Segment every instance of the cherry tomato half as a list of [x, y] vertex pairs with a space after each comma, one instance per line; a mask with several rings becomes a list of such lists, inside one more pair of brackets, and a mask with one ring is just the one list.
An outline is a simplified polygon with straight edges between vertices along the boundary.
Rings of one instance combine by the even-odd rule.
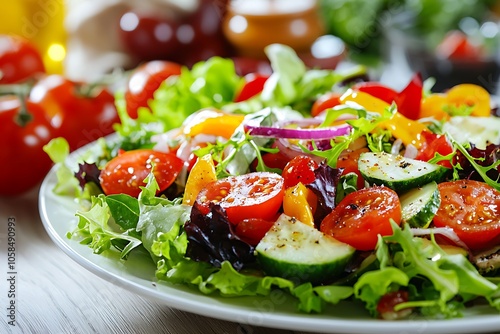
[[325, 217], [320, 226], [320, 230], [324, 233], [333, 237], [342, 242], [346, 243], [359, 250], [367, 251], [375, 248], [379, 235], [385, 236], [392, 235], [391, 218], [400, 225], [401, 217], [401, 208], [398, 196], [394, 191], [386, 187], [380, 187], [364, 188], [349, 194], [340, 202], [330, 214]]
[[196, 200], [201, 211], [206, 215], [209, 211], [209, 207], [210, 203], [218, 204], [226, 211], [229, 221], [236, 225], [245, 219], [254, 218], [271, 221], [273, 220], [281, 206], [284, 192], [283, 179], [279, 174], [267, 172], [255, 172], [237, 176], [230, 176], [211, 183], [201, 190]]
[[181, 65], [174, 62], [157, 60], [145, 63], [135, 69], [128, 81], [125, 94], [126, 108], [128, 115], [132, 118], [137, 118], [138, 112], [138, 108], [143, 107], [148, 107], [148, 103], [153, 97], [156, 90], [160, 87], [161, 83], [171, 76], [181, 74]]
[[314, 171], [318, 168], [318, 164], [311, 157], [304, 155], [298, 155], [288, 162], [283, 171], [282, 175], [284, 179], [284, 185], [285, 189], [296, 185], [300, 182], [305, 185], [310, 183], [314, 181], [316, 177]]
[[45, 67], [40, 53], [33, 43], [21, 37], [12, 35], [0, 35], [0, 84], [15, 83], [24, 81], [37, 75], [45, 73]]
[[458, 236], [470, 249], [475, 250], [487, 249], [500, 243], [500, 192], [485, 183], [471, 180], [458, 180], [448, 182], [440, 183], [438, 187], [441, 199], [441, 203], [434, 219], [434, 225], [438, 227], [449, 227], [453, 229]]
[[236, 225], [235, 233], [242, 239], [246, 242], [252, 245], [257, 245], [264, 236], [275, 223], [276, 219], [272, 220], [265, 220], [258, 218], [249, 218], [241, 221]]
[[145, 186], [144, 179], [150, 174], [153, 163], [155, 164], [154, 174], [159, 187], [159, 192], [166, 190], [175, 180], [183, 167], [184, 162], [172, 153], [165, 153], [147, 149], [140, 149], [138, 150], [128, 151], [114, 158], [107, 163], [101, 172], [100, 177], [101, 187], [106, 195], [123, 193], [135, 197], [137, 197], [141, 191], [140, 186]]
[[11, 96], [6, 96], [0, 98], [0, 189], [0, 196], [7, 195], [19, 195], [29, 190], [37, 185], [44, 177], [50, 169], [52, 162], [49, 157], [43, 150], [43, 146], [49, 142], [54, 136], [55, 131], [51, 124], [51, 120], [50, 116], [46, 114], [45, 110], [34, 104], [27, 102], [27, 108], [31, 118], [25, 125], [20, 125], [15, 122], [21, 105], [20, 101], [17, 97]]

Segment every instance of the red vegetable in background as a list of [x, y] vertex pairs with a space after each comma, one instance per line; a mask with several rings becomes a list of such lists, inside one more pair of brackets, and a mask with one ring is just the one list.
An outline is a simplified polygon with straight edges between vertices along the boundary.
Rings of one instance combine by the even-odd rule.
[[138, 109], [141, 107], [148, 107], [149, 100], [153, 98], [155, 92], [166, 79], [173, 75], [180, 75], [181, 71], [181, 65], [173, 62], [157, 60], [144, 63], [134, 70], [127, 83], [125, 94], [126, 107], [128, 115], [132, 118], [137, 118]]
[[72, 81], [60, 75], [50, 75], [42, 78], [32, 87], [29, 97], [29, 101], [38, 105], [53, 116], [53, 124], [57, 129], [56, 136], [64, 137], [68, 142], [70, 146], [70, 150], [74, 150], [99, 138], [114, 132], [113, 125], [119, 121], [114, 102], [114, 96], [104, 87], [96, 87], [90, 90], [88, 85]]
[[33, 43], [21, 37], [12, 35], [0, 35], [0, 84], [17, 83], [32, 78], [37, 75], [45, 73], [45, 67], [41, 55]]
[[0, 100], [0, 196], [9, 195], [18, 195], [29, 190], [38, 184], [44, 177], [52, 166], [52, 162], [49, 157], [43, 150], [43, 146], [46, 144], [54, 137], [55, 131], [51, 124], [52, 118], [44, 109], [37, 105], [28, 101], [26, 104], [29, 119], [23, 124], [17, 123], [21, 106], [21, 102], [16, 96], [4, 96]]

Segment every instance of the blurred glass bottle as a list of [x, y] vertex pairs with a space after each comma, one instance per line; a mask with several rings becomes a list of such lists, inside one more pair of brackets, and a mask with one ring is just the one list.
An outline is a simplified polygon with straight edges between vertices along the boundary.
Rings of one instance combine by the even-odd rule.
[[63, 0], [15, 0], [13, 1], [3, 1], [0, 5], [0, 33], [5, 34], [15, 34], [30, 40], [37, 46], [42, 56], [48, 73], [63, 73], [63, 65], [66, 52], [66, 33], [64, 27], [65, 5]]

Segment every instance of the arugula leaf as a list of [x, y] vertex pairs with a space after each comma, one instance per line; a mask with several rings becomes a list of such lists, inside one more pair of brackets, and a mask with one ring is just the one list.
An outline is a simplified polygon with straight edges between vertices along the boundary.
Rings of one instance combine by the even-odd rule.
[[466, 148], [455, 140], [450, 136], [450, 141], [451, 139], [452, 144], [469, 162], [481, 177], [484, 181], [486, 183], [495, 189], [500, 191], [500, 186], [499, 179], [494, 180], [490, 178], [487, 174], [490, 170], [496, 170], [500, 164], [500, 160], [495, 161], [491, 165], [487, 166], [482, 166], [476, 162], [476, 160], [481, 161], [485, 158], [475, 158], [470, 155]]
[[137, 199], [131, 196], [124, 194], [118, 194], [114, 195], [110, 195], [105, 198], [105, 200], [109, 208], [111, 214], [117, 224], [124, 230], [135, 229], [139, 220], [139, 204]]

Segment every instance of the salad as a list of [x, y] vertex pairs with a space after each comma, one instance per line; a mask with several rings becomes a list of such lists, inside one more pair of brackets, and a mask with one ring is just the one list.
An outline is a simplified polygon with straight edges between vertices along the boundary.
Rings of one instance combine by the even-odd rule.
[[296, 298], [298, 311], [310, 313], [322, 312], [326, 305], [356, 299], [374, 318], [401, 319], [420, 314], [429, 317], [460, 317], [464, 309], [479, 302], [500, 310], [500, 280], [496, 275], [500, 262], [500, 187], [499, 178], [500, 120], [494, 115], [489, 94], [477, 85], [461, 84], [439, 94], [430, 92], [430, 85], [417, 74], [401, 92], [365, 79], [363, 67], [341, 71], [308, 69], [289, 47], [277, 43], [265, 48], [273, 70], [272, 74], [237, 76], [232, 60], [215, 57], [167, 78], [155, 92], [154, 99], [132, 116], [128, 115], [124, 97], [119, 95], [117, 105], [121, 121], [114, 136], [101, 139], [89, 150], [79, 154], [78, 167], [66, 164], [69, 148], [64, 138], [54, 139], [44, 148], [58, 166], [56, 194], [75, 198], [81, 207], [76, 228], [68, 226], [68, 237], [91, 247], [95, 253], [119, 252], [122, 262], [133, 252], [146, 250], [156, 265], [157, 280], [192, 286], [202, 293], [235, 297], [271, 294], [272, 289], [281, 289]]

